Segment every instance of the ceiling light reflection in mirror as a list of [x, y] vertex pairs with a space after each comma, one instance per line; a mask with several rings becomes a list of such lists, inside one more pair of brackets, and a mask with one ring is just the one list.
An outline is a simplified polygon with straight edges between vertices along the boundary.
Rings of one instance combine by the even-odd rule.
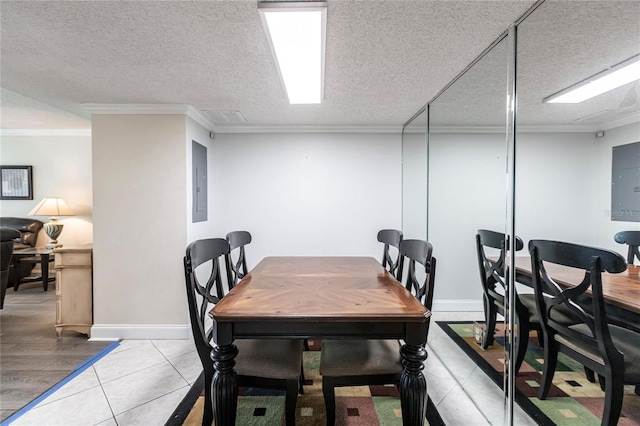
[[604, 93], [638, 80], [640, 80], [640, 54], [610, 68], [568, 88], [544, 99], [544, 102], [553, 103], [579, 103]]

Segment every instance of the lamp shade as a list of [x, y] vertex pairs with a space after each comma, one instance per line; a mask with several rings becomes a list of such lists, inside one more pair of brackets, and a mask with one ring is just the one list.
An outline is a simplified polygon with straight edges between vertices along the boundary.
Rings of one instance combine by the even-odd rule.
[[55, 197], [46, 197], [33, 208], [28, 214], [30, 216], [72, 216], [76, 214], [66, 205], [63, 199]]

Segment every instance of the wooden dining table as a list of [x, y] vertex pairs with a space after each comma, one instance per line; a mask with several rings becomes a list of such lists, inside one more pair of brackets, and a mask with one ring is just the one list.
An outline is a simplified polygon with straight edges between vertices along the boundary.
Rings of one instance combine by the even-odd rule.
[[[628, 265], [624, 272], [615, 274], [602, 272], [602, 287], [606, 313], [611, 322], [640, 332], [640, 266], [634, 265]], [[585, 271], [556, 264], [545, 263], [545, 268], [548, 274], [561, 286], [574, 286], [580, 283], [584, 277]], [[517, 256], [515, 259], [516, 281], [532, 288], [531, 257]], [[591, 293], [589, 289], [585, 293], [586, 297], [581, 300], [584, 307], [589, 309]]]
[[404, 343], [400, 350], [404, 366], [400, 387], [403, 425], [424, 425], [427, 404], [427, 382], [422, 372], [427, 355], [425, 347], [428, 321], [431, 313], [372, 257], [266, 257], [224, 297], [210, 313], [214, 321], [214, 341], [216, 345], [211, 354], [216, 370], [212, 384], [212, 395], [215, 425], [235, 425], [237, 402], [237, 384], [233, 368], [237, 349], [233, 343], [235, 339], [305, 338], [334, 339], [402, 339]]

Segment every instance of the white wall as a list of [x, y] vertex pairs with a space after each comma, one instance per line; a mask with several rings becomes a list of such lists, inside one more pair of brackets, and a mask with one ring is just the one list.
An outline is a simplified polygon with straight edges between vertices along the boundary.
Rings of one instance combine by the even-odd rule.
[[429, 135], [429, 206], [428, 239], [433, 245], [437, 262], [436, 282], [434, 294], [434, 310], [482, 310], [482, 291], [479, 279], [475, 241], [476, 230], [482, 228], [505, 232], [505, 207], [506, 142], [503, 134], [436, 134]]
[[[76, 215], [71, 217], [59, 217], [60, 222], [64, 224], [64, 230], [57, 240], [65, 246], [81, 245], [93, 242], [92, 193], [91, 141], [91, 136], [11, 136], [3, 135], [0, 139], [0, 161], [2, 165], [29, 165], [33, 167], [33, 200], [0, 200], [0, 215], [6, 217], [26, 217], [32, 208], [45, 197], [56, 196], [63, 198]], [[49, 238], [42, 230], [38, 237], [37, 246], [44, 246], [49, 242]], [[46, 223], [49, 217], [34, 217]]]
[[186, 140], [186, 115], [108, 115], [94, 114], [92, 118], [93, 152], [94, 218], [94, 325], [91, 338], [176, 338], [188, 336], [188, 331], [182, 260], [187, 241], [187, 229]]
[[640, 223], [610, 220], [611, 200], [612, 147], [640, 141], [640, 122], [605, 131], [605, 138], [596, 138], [594, 133], [532, 133], [519, 135], [519, 160], [517, 165], [518, 195], [516, 228], [523, 239], [540, 238], [561, 240], [610, 249], [625, 255], [627, 249], [613, 240], [615, 233], [624, 230], [640, 230]]
[[[547, 239], [565, 241], [595, 246], [596, 236], [596, 221], [598, 214], [596, 204], [597, 169], [604, 166], [600, 161], [596, 161], [595, 152], [597, 141], [593, 133], [517, 133], [516, 176], [516, 232], [525, 242], [524, 255], [528, 255], [527, 244], [530, 239]], [[606, 181], [610, 183], [610, 174]]]
[[428, 159], [426, 132], [405, 132], [402, 137], [402, 193], [404, 194], [402, 202], [402, 229], [404, 238], [427, 239], [427, 225]]
[[210, 166], [210, 183], [213, 187], [213, 197], [210, 201], [209, 219], [213, 236], [224, 236], [231, 230], [246, 230], [252, 233], [253, 241], [247, 251], [249, 268], [254, 267], [263, 257], [278, 255], [348, 255], [381, 257], [382, 249], [375, 236], [381, 228], [399, 228], [401, 224], [401, 134], [288, 134], [219, 134], [212, 142], [213, 160]]

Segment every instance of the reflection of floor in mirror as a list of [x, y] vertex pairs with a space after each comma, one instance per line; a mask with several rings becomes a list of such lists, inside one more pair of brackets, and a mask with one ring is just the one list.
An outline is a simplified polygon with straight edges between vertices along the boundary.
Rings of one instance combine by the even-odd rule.
[[51, 281], [47, 292], [43, 291], [42, 282], [22, 283], [17, 292], [11, 287], [7, 289], [4, 306], [0, 313], [1, 330], [0, 335], [0, 417], [2, 421], [62, 380], [72, 372], [73, 368], [107, 346], [108, 342], [89, 342], [86, 336], [72, 331], [65, 331], [61, 338], [56, 338], [55, 323], [55, 281]]
[[[78, 424], [108, 425], [141, 424], [164, 424], [185, 395], [202, 370], [192, 340], [125, 340], [114, 350], [15, 421], [12, 425], [67, 425], [71, 418]], [[484, 315], [480, 312], [465, 313], [445, 312], [435, 312], [431, 323], [428, 352], [429, 356], [425, 364], [424, 372], [427, 378], [428, 392], [446, 425], [478, 425], [503, 424], [504, 409], [503, 396], [499, 389], [458, 347], [434, 322], [442, 320], [480, 320]], [[514, 404], [514, 425], [534, 425], [535, 423]]]

